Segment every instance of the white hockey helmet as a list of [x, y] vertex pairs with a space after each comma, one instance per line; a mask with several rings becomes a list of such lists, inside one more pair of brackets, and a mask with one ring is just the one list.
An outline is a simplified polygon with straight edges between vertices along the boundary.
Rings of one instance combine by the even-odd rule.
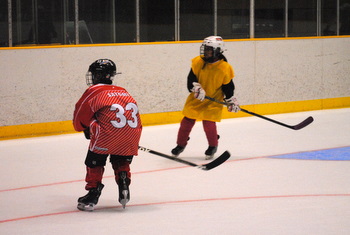
[[[221, 36], [209, 36], [204, 39], [200, 49], [200, 54], [203, 59], [209, 61], [207, 62], [211, 62], [217, 59], [221, 56], [224, 51], [224, 42]], [[206, 58], [205, 55], [205, 51], [211, 49], [213, 52], [213, 56], [210, 58]]]

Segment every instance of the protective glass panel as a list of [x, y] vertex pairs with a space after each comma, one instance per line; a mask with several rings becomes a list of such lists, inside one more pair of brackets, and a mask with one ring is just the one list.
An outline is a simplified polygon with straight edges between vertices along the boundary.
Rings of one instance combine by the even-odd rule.
[[214, 35], [214, 13], [213, 9], [214, 9], [212, 0], [201, 0], [199, 5], [198, 0], [180, 0], [180, 40], [199, 40], [203, 39], [208, 36]]
[[331, 0], [323, 0], [322, 2], [322, 6], [321, 13], [322, 11], [321, 22], [321, 36], [337, 35], [337, 1]]
[[140, 0], [140, 41], [144, 42], [165, 41], [175, 41], [175, 15], [174, 0]]
[[254, 32], [256, 38], [262, 38], [281, 37], [285, 36], [285, 0], [255, 0], [255, 34]]
[[289, 6], [288, 13], [288, 36], [294, 37], [311, 36], [317, 36], [317, 0], [307, 0], [309, 1], [301, 0], [292, 0], [294, 1], [289, 1], [288, 6]]
[[40, 0], [33, 1], [25, 0], [12, 0], [13, 40], [13, 44], [18, 46], [22, 45], [55, 44], [64, 44], [63, 20], [64, 18], [63, 7], [63, 0], [50, 0], [52, 1]]
[[8, 5], [7, 0], [0, 0], [0, 47], [1, 47], [9, 46], [8, 39], [9, 41], [8, 34]]
[[79, 1], [79, 44], [94, 43], [109, 43], [114, 42], [114, 27], [115, 29], [114, 20], [114, 0], [101, 0], [97, 1], [93, 0], [85, 0], [83, 1]]
[[340, 18], [339, 16], [340, 25], [339, 34], [342, 35], [350, 35], [350, 0], [340, 0]]
[[136, 42], [136, 1], [134, 0], [116, 0], [115, 3], [115, 42]]
[[13, 32], [13, 45], [17, 45], [19, 46], [25, 44], [32, 44], [34, 43], [36, 39], [34, 37], [37, 35], [33, 35], [34, 25], [35, 25], [34, 20], [35, 20], [34, 11], [34, 2], [29, 0], [25, 1], [26, 0], [13, 0], [12, 3], [12, 10]]
[[243, 0], [221, 0], [217, 2], [218, 11], [217, 9], [217, 29], [218, 35], [223, 37], [224, 39], [231, 38], [248, 38], [250, 37], [249, 33], [250, 29], [250, 11], [249, 9], [250, 5], [249, 1]]

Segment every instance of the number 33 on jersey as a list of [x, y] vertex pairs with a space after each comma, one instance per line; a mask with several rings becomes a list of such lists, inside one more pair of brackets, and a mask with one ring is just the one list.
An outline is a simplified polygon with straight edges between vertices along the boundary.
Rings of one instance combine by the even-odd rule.
[[114, 85], [98, 84], [88, 88], [76, 104], [73, 119], [73, 124], [76, 131], [82, 131], [90, 127], [90, 137], [91, 139], [89, 149], [96, 153], [103, 154], [124, 155], [122, 156], [137, 155], [138, 149], [138, 143], [141, 135], [142, 127], [141, 121], [137, 104], [131, 95], [123, 88]]

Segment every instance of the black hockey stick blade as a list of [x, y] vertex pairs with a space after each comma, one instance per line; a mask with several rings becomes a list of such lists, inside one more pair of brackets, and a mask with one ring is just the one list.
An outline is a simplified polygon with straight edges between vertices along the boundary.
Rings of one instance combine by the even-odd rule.
[[214, 168], [220, 165], [230, 158], [231, 155], [230, 154], [228, 151], [226, 151], [218, 157], [216, 159], [209, 163], [204, 165], [202, 165], [202, 169], [205, 170], [209, 170]]
[[209, 170], [214, 168], [220, 165], [226, 161], [230, 156], [230, 152], [226, 151], [221, 155], [217, 158], [211, 162], [207, 164], [202, 165], [198, 165], [194, 163], [184, 160], [180, 158], [175, 157], [162, 153], [140, 146], [137, 148], [142, 151], [143, 151], [156, 155], [175, 161], [194, 167], [196, 167], [203, 170]]
[[298, 124], [294, 126], [291, 127], [295, 130], [298, 130], [303, 128], [312, 123], [314, 120], [312, 116], [309, 116], [309, 117], [305, 119], [305, 120]]
[[[241, 110], [242, 111], [249, 114], [263, 119], [274, 123], [294, 130], [299, 130], [305, 127], [313, 122], [314, 120], [312, 116], [310, 116], [300, 123], [296, 125], [288, 125], [286, 124], [275, 120], [259, 114], [252, 112], [242, 108], [240, 108]], [[219, 101], [211, 97], [207, 96], [205, 96], [205, 98], [210, 100], [227, 106], [227, 103], [223, 102], [224, 101]]]

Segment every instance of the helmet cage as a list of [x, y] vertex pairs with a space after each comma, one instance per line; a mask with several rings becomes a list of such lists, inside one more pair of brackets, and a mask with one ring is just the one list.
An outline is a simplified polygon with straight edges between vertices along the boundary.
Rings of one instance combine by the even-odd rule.
[[[201, 58], [207, 62], [212, 62], [216, 61], [221, 57], [224, 50], [224, 44], [223, 39], [219, 36], [211, 36], [206, 38], [205, 38], [200, 48], [200, 54]], [[212, 56], [210, 57], [207, 55], [209, 51], [212, 51]]]
[[[200, 54], [201, 58], [207, 62], [213, 62], [220, 58], [220, 57], [222, 54], [222, 52], [220, 48], [218, 48], [214, 49], [213, 47], [202, 44], [200, 48]], [[212, 52], [211, 58], [206, 55], [210, 52]]]

